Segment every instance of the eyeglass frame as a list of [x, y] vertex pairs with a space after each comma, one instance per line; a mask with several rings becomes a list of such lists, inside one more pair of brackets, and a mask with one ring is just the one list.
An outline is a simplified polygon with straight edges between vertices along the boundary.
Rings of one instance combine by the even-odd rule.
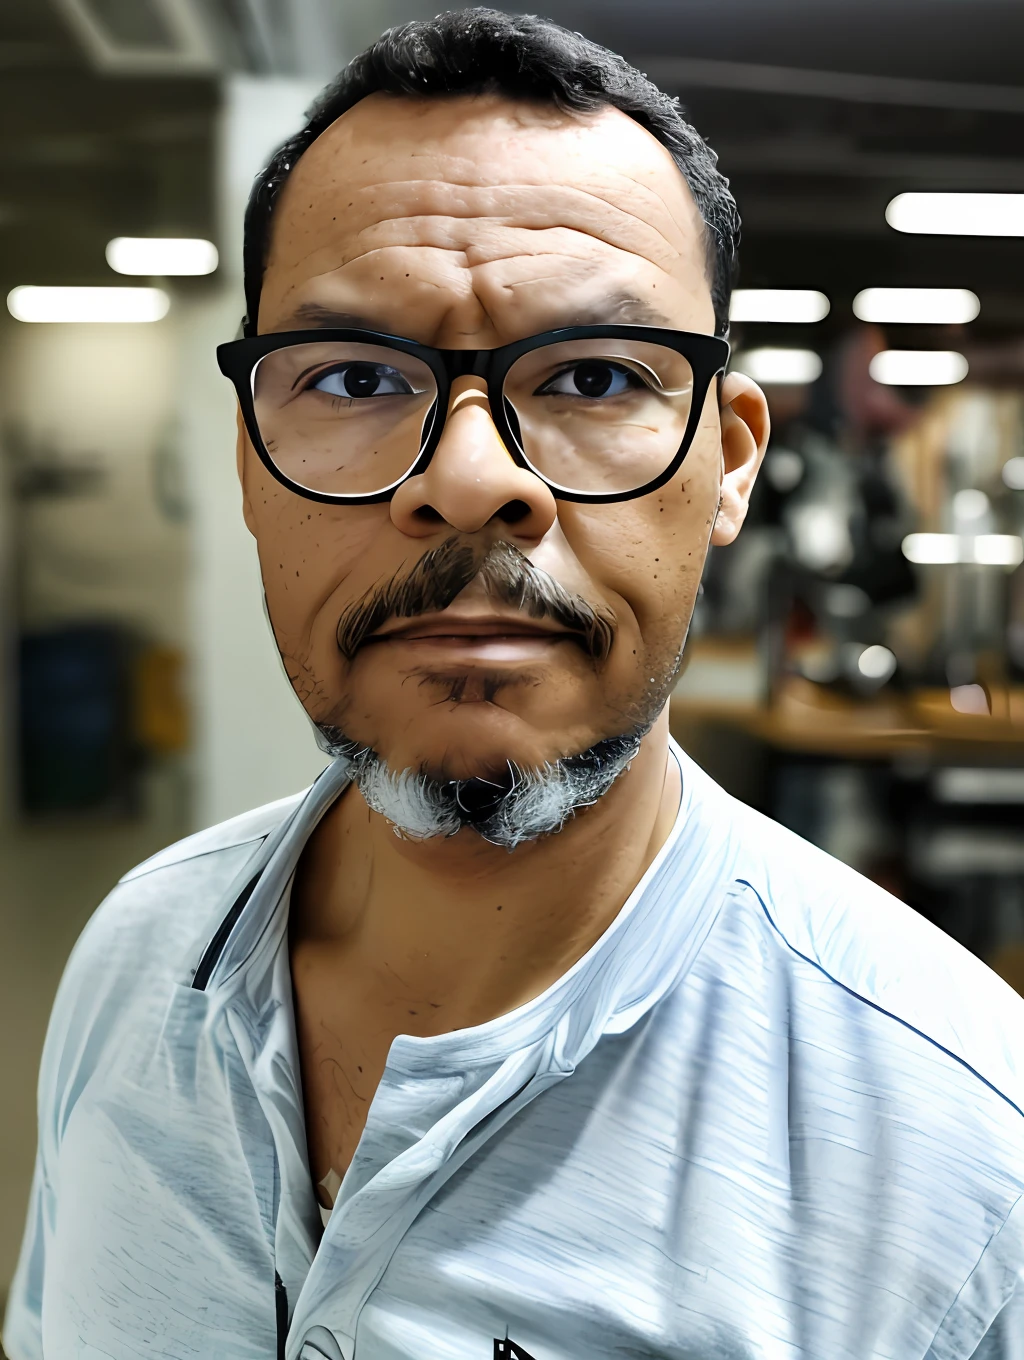
[[[218, 367], [235, 387], [246, 429], [260, 461], [277, 481], [303, 498], [324, 504], [357, 505], [387, 503], [405, 481], [426, 471], [446, 427], [451, 386], [458, 377], [471, 376], [485, 380], [492, 419], [503, 445], [514, 463], [546, 484], [556, 499], [583, 504], [611, 504], [636, 499], [663, 487], [678, 471], [691, 447], [712, 382], [726, 370], [731, 350], [726, 339], [702, 333], [635, 325], [599, 324], [553, 329], [492, 349], [439, 349], [401, 337], [365, 329], [327, 327], [260, 334], [223, 343], [216, 348]], [[513, 364], [524, 355], [545, 346], [585, 339], [630, 340], [657, 344], [681, 354], [689, 363], [693, 380], [691, 407], [680, 446], [665, 470], [639, 488], [626, 492], [588, 493], [568, 490], [549, 480], [530, 463], [513, 432], [505, 410], [504, 383]], [[277, 350], [299, 345], [332, 342], [360, 343], [390, 348], [417, 358], [431, 370], [437, 388], [430, 430], [414, 463], [399, 480], [378, 492], [355, 494], [316, 491], [291, 480], [266, 450], [255, 411], [254, 377], [260, 360]]]

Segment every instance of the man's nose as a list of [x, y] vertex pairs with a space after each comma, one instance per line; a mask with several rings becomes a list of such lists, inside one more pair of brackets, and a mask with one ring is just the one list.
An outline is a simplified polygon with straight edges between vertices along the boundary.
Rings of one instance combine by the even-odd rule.
[[539, 541], [555, 521], [557, 507], [552, 492], [541, 479], [515, 463], [502, 442], [491, 417], [486, 392], [480, 379], [468, 376], [457, 379], [452, 386], [445, 428], [427, 470], [400, 485], [391, 502], [391, 520], [403, 532], [414, 537], [428, 537], [444, 524], [461, 533], [475, 533], [495, 519], [503, 525], [503, 537]]

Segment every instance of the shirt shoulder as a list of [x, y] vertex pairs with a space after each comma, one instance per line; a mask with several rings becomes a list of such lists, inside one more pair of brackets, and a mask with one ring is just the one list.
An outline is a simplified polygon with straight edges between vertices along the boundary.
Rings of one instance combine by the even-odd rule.
[[741, 843], [731, 890], [762, 916], [765, 929], [788, 954], [854, 1004], [873, 1010], [883, 1019], [912, 1031], [999, 1096], [1018, 1117], [1024, 1114], [1024, 1087], [1019, 1038], [1024, 1029], [1024, 1000], [983, 962], [917, 912], [856, 871], [753, 810], [736, 803], [736, 833]]
[[51, 1017], [47, 1051], [56, 1052], [63, 1036], [84, 1029], [110, 1033], [132, 1020], [135, 1005], [151, 1009], [173, 985], [189, 986], [200, 957], [231, 903], [229, 899], [243, 887], [266, 838], [295, 813], [305, 795], [301, 793], [243, 814], [186, 838], [156, 854], [125, 874], [94, 912], [72, 952], [63, 975]]
[[299, 793], [253, 809], [193, 834], [156, 853], [126, 873], [121, 879], [120, 883], [128, 883], [147, 875], [179, 864], [264, 839], [294, 812], [306, 794], [305, 790]]

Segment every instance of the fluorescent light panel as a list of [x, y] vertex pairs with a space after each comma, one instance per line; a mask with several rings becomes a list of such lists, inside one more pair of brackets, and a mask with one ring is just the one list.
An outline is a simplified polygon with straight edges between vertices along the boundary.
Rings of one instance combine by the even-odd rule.
[[968, 364], [964, 356], [954, 351], [922, 350], [894, 350], [881, 351], [870, 360], [869, 371], [871, 378], [880, 384], [903, 386], [937, 386], [959, 383], [968, 373]]
[[963, 488], [954, 494], [951, 505], [954, 520], [959, 523], [972, 520], [979, 520], [987, 516], [991, 508], [991, 503], [987, 495], [978, 488]]
[[990, 714], [990, 710], [988, 698], [983, 687], [977, 684], [967, 684], [950, 688], [950, 702], [953, 709], [962, 714], [985, 716]]
[[218, 254], [216, 246], [210, 241], [199, 238], [156, 238], [116, 237], [106, 245], [106, 261], [114, 271], [126, 275], [167, 276], [193, 276], [210, 274], [217, 268]]
[[37, 323], [142, 323], [158, 321], [167, 314], [170, 300], [164, 291], [154, 288], [120, 287], [46, 287], [23, 285], [13, 288], [6, 299], [9, 313], [19, 321]]
[[853, 302], [853, 311], [858, 318], [867, 322], [909, 324], [963, 324], [974, 320], [980, 312], [979, 298], [971, 290], [951, 288], [868, 288], [858, 293]]
[[983, 565], [1017, 567], [1024, 559], [1024, 542], [1018, 535], [992, 534], [976, 535], [972, 540], [973, 562]]
[[970, 564], [994, 566], [1017, 567], [1024, 559], [1024, 541], [1017, 535], [998, 534], [962, 535], [943, 533], [914, 533], [905, 537], [902, 544], [903, 555], [911, 562], [917, 564]]
[[818, 322], [826, 316], [830, 309], [829, 299], [822, 293], [814, 290], [778, 289], [736, 289], [732, 295], [730, 305], [730, 321], [802, 324]]
[[1010, 237], [1024, 236], [1024, 193], [909, 192], [898, 195], [888, 204], [885, 215], [888, 224], [901, 233]]
[[857, 667], [860, 673], [867, 679], [882, 681], [888, 680], [895, 672], [897, 665], [897, 660], [893, 652], [887, 647], [876, 644], [867, 647], [861, 652], [857, 662]]
[[768, 385], [803, 385], [815, 381], [821, 373], [822, 361], [814, 351], [805, 349], [765, 347], [738, 354], [731, 367], [746, 374], [756, 382]]
[[1024, 456], [1018, 455], [1009, 459], [1002, 468], [1002, 480], [1007, 487], [1012, 490], [1024, 490]]

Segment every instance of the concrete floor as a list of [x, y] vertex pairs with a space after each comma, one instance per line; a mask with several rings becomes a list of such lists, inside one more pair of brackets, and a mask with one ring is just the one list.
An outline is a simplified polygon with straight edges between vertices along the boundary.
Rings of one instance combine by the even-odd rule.
[[0, 1158], [0, 1306], [8, 1290], [20, 1244], [35, 1153], [36, 1130], [35, 1091], [38, 1064], [51, 1004], [68, 954], [91, 913], [124, 871], [190, 831], [186, 775], [180, 767], [164, 766], [147, 779], [144, 815], [132, 821], [36, 825], [0, 824]]

